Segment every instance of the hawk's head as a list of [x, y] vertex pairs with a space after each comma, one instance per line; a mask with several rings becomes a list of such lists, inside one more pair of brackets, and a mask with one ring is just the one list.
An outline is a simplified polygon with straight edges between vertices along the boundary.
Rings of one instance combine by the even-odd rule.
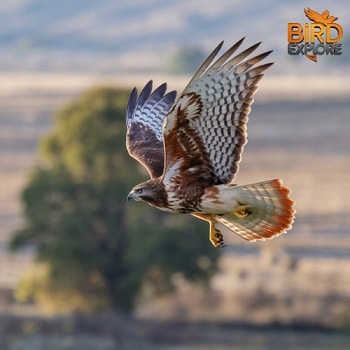
[[143, 201], [148, 203], [153, 206], [162, 207], [166, 206], [167, 200], [167, 195], [162, 182], [159, 178], [155, 178], [144, 182], [139, 184], [132, 189], [128, 195], [127, 198], [128, 201], [132, 199], [136, 201]]

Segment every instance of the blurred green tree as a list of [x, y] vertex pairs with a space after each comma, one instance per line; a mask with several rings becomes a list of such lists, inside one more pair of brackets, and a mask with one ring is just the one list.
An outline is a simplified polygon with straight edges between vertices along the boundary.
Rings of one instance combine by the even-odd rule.
[[205, 223], [179, 215], [165, 214], [146, 205], [133, 202], [126, 206], [126, 196], [131, 187], [147, 176], [127, 153], [125, 147], [125, 108], [129, 92], [110, 88], [95, 88], [62, 109], [57, 115], [55, 129], [40, 143], [41, 156], [40, 165], [34, 170], [22, 195], [25, 220], [24, 227], [14, 234], [10, 247], [15, 250], [30, 245], [35, 247], [42, 270], [24, 279], [18, 290], [18, 295], [23, 299], [31, 298], [54, 310], [93, 311], [111, 309], [131, 312], [144, 283], [152, 287], [155, 293], [172, 291], [172, 278], [175, 273], [181, 273], [187, 280], [207, 283], [217, 268], [219, 251], [212, 248], [206, 236], [208, 228]]
[[197, 70], [199, 66], [203, 61], [206, 57], [205, 52], [201, 48], [197, 47], [180, 47], [169, 59], [166, 63], [165, 68], [165, 72], [172, 74], [194, 74]]

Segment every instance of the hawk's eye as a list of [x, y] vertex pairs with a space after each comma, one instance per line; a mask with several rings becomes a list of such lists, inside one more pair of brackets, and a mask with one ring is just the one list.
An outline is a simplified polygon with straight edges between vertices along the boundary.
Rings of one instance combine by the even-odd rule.
[[142, 194], [142, 189], [138, 189], [135, 191], [139, 194]]

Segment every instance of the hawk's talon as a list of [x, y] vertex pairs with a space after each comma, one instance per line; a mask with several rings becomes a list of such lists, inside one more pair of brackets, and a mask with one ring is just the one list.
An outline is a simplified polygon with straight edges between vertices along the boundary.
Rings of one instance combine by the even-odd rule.
[[220, 231], [215, 228], [214, 223], [215, 222], [210, 222], [210, 240], [213, 245], [217, 248], [221, 248], [225, 246], [223, 235]]

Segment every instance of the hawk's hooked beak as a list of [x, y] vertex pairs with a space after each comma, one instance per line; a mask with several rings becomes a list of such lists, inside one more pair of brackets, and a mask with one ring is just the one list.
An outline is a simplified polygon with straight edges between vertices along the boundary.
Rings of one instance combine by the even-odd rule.
[[132, 198], [133, 200], [134, 192], [135, 191], [131, 191], [128, 195], [127, 197], [127, 201], [130, 201]]

